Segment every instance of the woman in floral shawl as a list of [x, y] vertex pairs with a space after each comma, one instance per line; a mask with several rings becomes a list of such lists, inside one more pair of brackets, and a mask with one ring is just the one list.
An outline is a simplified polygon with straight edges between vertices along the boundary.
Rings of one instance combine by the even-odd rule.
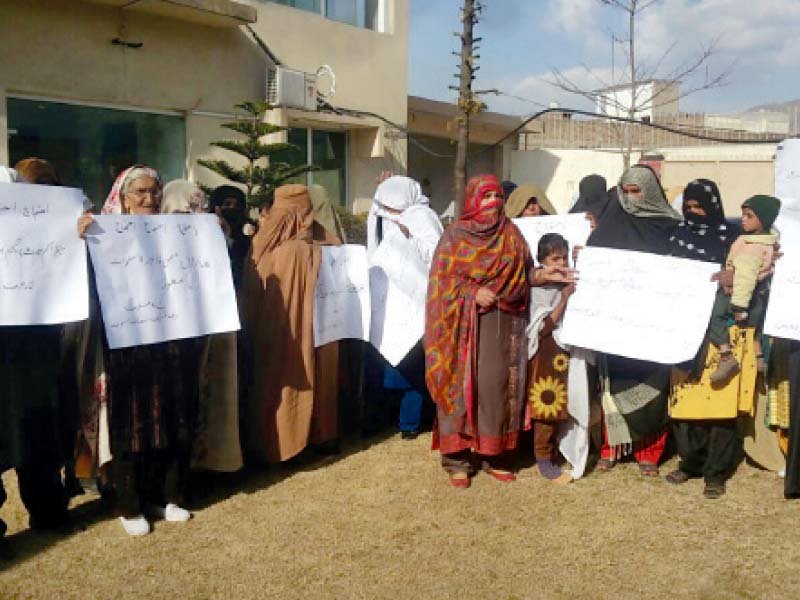
[[464, 214], [445, 231], [433, 258], [427, 299], [425, 342], [427, 384], [437, 408], [437, 423], [434, 433], [434, 448], [440, 448], [443, 465], [455, 487], [467, 488], [476, 467], [472, 457], [480, 459], [481, 468], [500, 481], [514, 481], [513, 473], [493, 468], [494, 458], [515, 447], [523, 416], [527, 354], [525, 332], [529, 292], [527, 270], [531, 260], [528, 248], [518, 229], [504, 214], [502, 188], [494, 176], [484, 175], [469, 181]]

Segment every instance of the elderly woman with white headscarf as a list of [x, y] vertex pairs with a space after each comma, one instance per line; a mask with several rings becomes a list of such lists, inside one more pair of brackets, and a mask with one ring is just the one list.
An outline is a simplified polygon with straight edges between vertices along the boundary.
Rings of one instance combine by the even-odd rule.
[[[198, 367], [203, 338], [189, 338], [160, 343], [110, 350], [104, 345], [103, 359], [105, 370], [98, 379], [95, 388], [103, 391], [94, 395], [95, 402], [107, 401], [111, 461], [110, 478], [116, 492], [116, 509], [124, 530], [132, 536], [149, 534], [150, 525], [144, 513], [173, 522], [189, 521], [191, 514], [181, 506], [185, 501], [199, 392]], [[155, 169], [142, 165], [135, 165], [119, 174], [102, 209], [103, 214], [155, 215], [159, 213], [164, 193], [161, 177]], [[78, 222], [79, 233], [85, 235], [93, 220], [87, 213]]]
[[[382, 182], [377, 188], [367, 224], [368, 230], [367, 252], [370, 263], [381, 244], [391, 235], [401, 235], [405, 237], [422, 264], [429, 268], [443, 230], [437, 215], [429, 206], [429, 199], [423, 195], [419, 182], [404, 176], [392, 176]], [[423, 411], [426, 404], [432, 406], [425, 382], [424, 351], [419, 342], [394, 369], [381, 357], [368, 363], [368, 387], [372, 389], [368, 396], [373, 399], [379, 395], [381, 387], [403, 391], [399, 420], [399, 428], [404, 439], [415, 439], [422, 425]]]

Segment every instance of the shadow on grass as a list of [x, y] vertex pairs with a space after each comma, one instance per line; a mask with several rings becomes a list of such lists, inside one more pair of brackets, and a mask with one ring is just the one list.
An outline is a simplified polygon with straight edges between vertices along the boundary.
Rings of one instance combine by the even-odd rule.
[[[308, 448], [295, 458], [279, 465], [247, 466], [235, 473], [192, 472], [189, 493], [190, 498], [189, 509], [202, 510], [240, 493], [253, 494], [276, 484], [300, 472], [314, 471], [331, 465], [383, 442], [398, 434], [394, 429], [387, 429], [365, 438], [353, 437], [343, 441], [337, 454], [323, 453], [312, 447]], [[0, 560], [0, 573], [22, 563], [30, 558], [102, 521], [113, 517], [113, 512], [110, 504], [98, 495], [70, 509], [70, 521], [68, 526], [56, 531], [38, 531], [26, 529], [2, 539], [10, 546], [14, 556], [9, 560]]]
[[332, 453], [326, 448], [309, 447], [297, 456], [281, 464], [269, 465], [247, 465], [235, 473], [219, 473], [206, 471], [193, 473], [190, 489], [190, 508], [194, 510], [202, 510], [240, 493], [253, 494], [281, 482], [297, 473], [315, 471], [329, 466], [381, 443], [399, 434], [393, 429], [388, 429], [365, 438], [353, 437], [343, 441], [338, 453]]
[[11, 568], [40, 553], [50, 547], [72, 536], [83, 532], [93, 525], [112, 517], [112, 511], [109, 505], [99, 495], [94, 498], [84, 502], [70, 510], [70, 520], [66, 526], [54, 531], [42, 531], [27, 529], [5, 538], [14, 555], [12, 559], [6, 561], [0, 560], [0, 573]]

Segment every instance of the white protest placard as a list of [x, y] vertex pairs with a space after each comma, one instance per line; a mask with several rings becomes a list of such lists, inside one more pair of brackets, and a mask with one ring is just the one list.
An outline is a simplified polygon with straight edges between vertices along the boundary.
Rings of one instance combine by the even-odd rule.
[[545, 234], [552, 233], [559, 234], [569, 242], [570, 251], [576, 246], [585, 246], [591, 232], [591, 224], [587, 217], [586, 213], [577, 213], [573, 214], [526, 217], [513, 219], [514, 223], [519, 229], [528, 244], [532, 257], [536, 258], [539, 241]]
[[769, 301], [764, 326], [764, 334], [772, 336], [796, 340], [800, 340], [800, 315], [797, 304], [800, 297], [800, 199], [788, 198], [782, 200], [782, 205], [775, 227], [780, 233], [781, 250], [784, 255], [777, 260], [771, 286]]
[[775, 158], [775, 196], [782, 199], [800, 199], [800, 139], [786, 139], [777, 146]]
[[384, 239], [373, 255], [370, 270], [370, 283], [372, 311], [370, 333], [370, 341], [392, 366], [397, 366], [424, 334], [425, 322], [425, 313], [429, 268], [420, 258], [411, 244], [399, 230], [393, 230]]
[[85, 243], [77, 234], [77, 221], [83, 210], [83, 195], [81, 191], [71, 188], [3, 182], [0, 186], [0, 326], [54, 324], [78, 321], [88, 318], [88, 279]]
[[313, 323], [315, 347], [319, 347], [331, 342], [343, 339], [354, 339], [369, 340], [370, 315], [370, 295], [366, 247], [359, 245], [343, 245], [341, 246], [323, 246], [320, 270], [315, 289]]
[[582, 250], [578, 259], [579, 278], [575, 294], [570, 298], [564, 318], [561, 339], [564, 343], [606, 353], [664, 364], [675, 364], [692, 359], [701, 345], [707, 329], [718, 285], [710, 277], [720, 269], [717, 264], [622, 250], [588, 247]]
[[226, 242], [215, 215], [165, 215], [145, 216], [111, 215], [96, 216], [87, 236], [109, 347], [113, 349], [238, 330], [240, 325]]

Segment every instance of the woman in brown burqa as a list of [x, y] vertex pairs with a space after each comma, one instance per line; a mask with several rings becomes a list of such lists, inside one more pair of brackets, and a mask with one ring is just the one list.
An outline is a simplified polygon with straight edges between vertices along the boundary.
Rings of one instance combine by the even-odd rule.
[[244, 268], [242, 293], [245, 330], [249, 338], [252, 373], [245, 415], [245, 448], [249, 459], [259, 462], [281, 462], [296, 456], [310, 443], [320, 445], [337, 437], [338, 342], [315, 350], [313, 335], [313, 311], [314, 291], [321, 264], [321, 243], [339, 243], [315, 223], [310, 195], [306, 186], [293, 184], [277, 188], [273, 205], [261, 214], [258, 233], [254, 236], [251, 255]]

